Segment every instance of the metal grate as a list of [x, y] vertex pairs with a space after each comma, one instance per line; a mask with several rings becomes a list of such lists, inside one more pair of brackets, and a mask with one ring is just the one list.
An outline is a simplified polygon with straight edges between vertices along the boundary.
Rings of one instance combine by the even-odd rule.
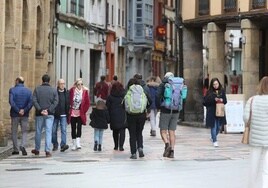
[[83, 172], [57, 172], [53, 173], [47, 173], [44, 175], [76, 175], [83, 174]]
[[266, 4], [266, 0], [252, 0], [252, 8], [255, 9], [261, 8], [265, 8]]
[[28, 171], [41, 170], [41, 168], [21, 168], [17, 169], [6, 169], [6, 171]]
[[232, 12], [237, 11], [237, 0], [225, 0], [224, 3], [224, 8], [225, 12]]
[[67, 161], [62, 161], [64, 162], [75, 163], [79, 163], [92, 162], [99, 162], [99, 160], [71, 160]]

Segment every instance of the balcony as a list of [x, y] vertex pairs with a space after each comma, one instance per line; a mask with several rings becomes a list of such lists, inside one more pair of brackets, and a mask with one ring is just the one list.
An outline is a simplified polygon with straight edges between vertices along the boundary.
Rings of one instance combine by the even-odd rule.
[[267, 7], [266, 6], [266, 0], [252, 0], [252, 9], [259, 9]]
[[198, 15], [201, 16], [209, 15], [210, 13], [210, 1], [208, 0], [199, 0], [198, 3]]
[[237, 0], [224, 0], [224, 12], [228, 13], [229, 12], [236, 12], [237, 10]]

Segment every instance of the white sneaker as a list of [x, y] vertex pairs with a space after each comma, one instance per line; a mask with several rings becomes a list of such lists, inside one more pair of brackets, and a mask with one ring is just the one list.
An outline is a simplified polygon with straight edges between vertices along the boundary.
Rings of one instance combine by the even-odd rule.
[[71, 140], [73, 141], [72, 147], [71, 150], [76, 150], [77, 149], [76, 140], [76, 139]]
[[215, 147], [219, 147], [218, 142], [217, 141], [213, 143], [214, 148]]
[[81, 149], [80, 140], [80, 138], [78, 136], [76, 139], [76, 143], [77, 149]]

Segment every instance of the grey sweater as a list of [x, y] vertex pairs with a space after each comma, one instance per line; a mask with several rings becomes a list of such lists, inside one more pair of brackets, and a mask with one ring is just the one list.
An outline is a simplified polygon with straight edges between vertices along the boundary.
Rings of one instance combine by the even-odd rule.
[[41, 85], [36, 87], [33, 93], [33, 104], [36, 110], [36, 116], [41, 116], [41, 111], [47, 109], [49, 115], [54, 115], [56, 106], [57, 106], [59, 100], [58, 98], [58, 94], [56, 88], [51, 87], [49, 84], [45, 83], [44, 83]]

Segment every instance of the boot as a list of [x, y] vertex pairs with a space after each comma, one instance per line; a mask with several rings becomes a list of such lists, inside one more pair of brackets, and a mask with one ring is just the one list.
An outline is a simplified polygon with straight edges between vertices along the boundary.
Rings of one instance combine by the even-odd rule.
[[94, 146], [93, 150], [96, 151], [97, 151], [97, 148], [98, 144], [96, 140]]
[[98, 151], [102, 151], [101, 144], [99, 144], [98, 147]]
[[77, 149], [76, 140], [76, 139], [71, 140], [73, 141], [72, 148], [70, 149], [75, 150]]
[[81, 149], [80, 140], [79, 136], [76, 140], [77, 148], [77, 149]]

